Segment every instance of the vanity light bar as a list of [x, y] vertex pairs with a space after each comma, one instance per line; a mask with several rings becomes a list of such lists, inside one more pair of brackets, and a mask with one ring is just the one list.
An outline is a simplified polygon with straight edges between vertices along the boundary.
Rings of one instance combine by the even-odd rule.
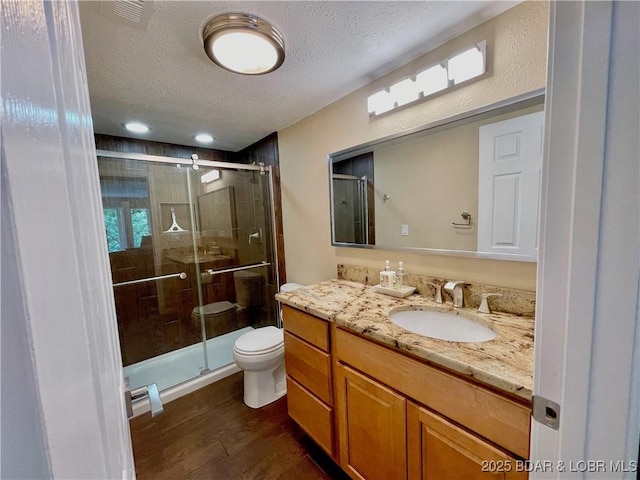
[[367, 100], [368, 111], [370, 116], [377, 116], [397, 108], [417, 101], [480, 76], [486, 73], [486, 41], [482, 41], [463, 51], [417, 73], [413, 77], [405, 79], [371, 95]]
[[215, 169], [213, 169], [208, 172], [203, 174], [201, 177], [201, 183], [205, 184], [210, 183], [220, 178], [220, 171]]

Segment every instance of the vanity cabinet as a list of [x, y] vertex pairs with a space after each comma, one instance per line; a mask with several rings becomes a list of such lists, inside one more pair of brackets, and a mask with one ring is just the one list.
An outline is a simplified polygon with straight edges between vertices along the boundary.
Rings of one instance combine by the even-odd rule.
[[486, 479], [518, 480], [527, 478], [527, 472], [520, 472], [529, 454], [529, 438], [531, 407], [527, 402], [495, 391], [389, 347], [384, 346], [340, 327], [285, 305], [283, 309], [289, 414], [353, 479], [409, 480]]
[[283, 305], [284, 342], [285, 346], [285, 363], [287, 375], [288, 403], [288, 414], [321, 448], [334, 458], [334, 424], [332, 358], [330, 352], [330, 335], [328, 322], [287, 306]]
[[[333, 340], [336, 359], [336, 412], [339, 435], [340, 465], [354, 478], [379, 479], [391, 478], [440, 480], [466, 478], [516, 479], [527, 478], [526, 473], [518, 472], [519, 459], [528, 458], [530, 407], [420, 361], [336, 327]], [[388, 474], [369, 467], [376, 460], [382, 464], [387, 463]], [[356, 414], [361, 405], [366, 411]]]

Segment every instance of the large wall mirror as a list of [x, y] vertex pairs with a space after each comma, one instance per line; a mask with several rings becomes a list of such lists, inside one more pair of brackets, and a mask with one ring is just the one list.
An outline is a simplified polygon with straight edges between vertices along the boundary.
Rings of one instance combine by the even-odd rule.
[[329, 155], [331, 198], [332, 245], [344, 247], [398, 249], [428, 253], [535, 262], [537, 258], [537, 245], [542, 156], [544, 108], [544, 90], [540, 90], [463, 114], [401, 134], [360, 145]]

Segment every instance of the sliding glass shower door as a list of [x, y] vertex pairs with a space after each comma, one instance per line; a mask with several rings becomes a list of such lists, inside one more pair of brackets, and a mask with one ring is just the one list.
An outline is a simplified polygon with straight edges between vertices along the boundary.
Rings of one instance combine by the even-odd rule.
[[365, 244], [369, 243], [369, 232], [367, 188], [367, 176], [360, 177], [342, 174], [332, 174], [333, 216], [333, 237], [335, 242]]
[[258, 326], [276, 324], [277, 264], [273, 238], [272, 183], [269, 169], [245, 165], [200, 162], [197, 170], [185, 160], [99, 151], [99, 167], [106, 235], [111, 265], [123, 363], [132, 388], [154, 383], [162, 390], [232, 363], [232, 348], [236, 338], [245, 331]]

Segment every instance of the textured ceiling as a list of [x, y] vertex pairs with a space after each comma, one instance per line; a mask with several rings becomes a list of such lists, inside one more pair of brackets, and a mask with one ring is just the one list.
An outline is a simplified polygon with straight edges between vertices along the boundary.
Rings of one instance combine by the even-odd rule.
[[[130, 136], [122, 127], [124, 121], [139, 120], [151, 126], [152, 130], [141, 138], [185, 145], [197, 145], [193, 137], [197, 132], [210, 132], [216, 140], [212, 147], [223, 150], [237, 151], [273, 132], [283, 129], [338, 99], [517, 3], [501, 1], [379, 1], [375, 2], [311, 1], [204, 2], [155, 0], [147, 28], [139, 28], [101, 14], [101, 1], [80, 1], [80, 10], [89, 86], [95, 131], [103, 134]], [[224, 12], [244, 12], [254, 14], [272, 23], [283, 34], [287, 57], [281, 69], [266, 75], [251, 77], [230, 73], [214, 65], [205, 54], [202, 45], [201, 30], [209, 18]]]

